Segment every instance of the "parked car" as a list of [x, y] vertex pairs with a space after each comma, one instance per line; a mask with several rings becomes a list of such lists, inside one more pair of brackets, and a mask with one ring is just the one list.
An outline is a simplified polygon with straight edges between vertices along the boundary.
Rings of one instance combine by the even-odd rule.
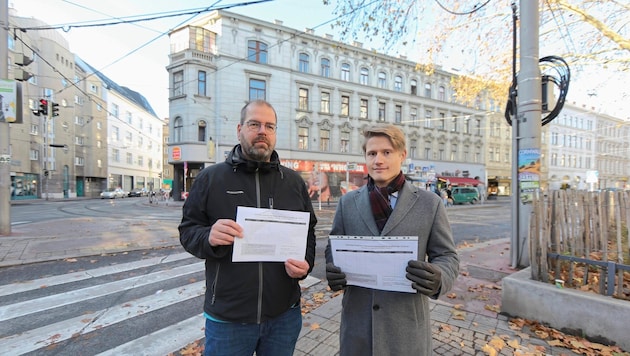
[[461, 204], [468, 203], [475, 204], [479, 199], [479, 195], [478, 190], [474, 187], [453, 187], [451, 191], [452, 193], [453, 204]]
[[144, 189], [141, 189], [137, 188], [132, 190], [128, 193], [128, 197], [141, 197], [146, 195], [146, 193]]
[[108, 199], [125, 198], [128, 194], [120, 188], [115, 188], [117, 189], [108, 189], [104, 191], [100, 194], [100, 198], [103, 199]]

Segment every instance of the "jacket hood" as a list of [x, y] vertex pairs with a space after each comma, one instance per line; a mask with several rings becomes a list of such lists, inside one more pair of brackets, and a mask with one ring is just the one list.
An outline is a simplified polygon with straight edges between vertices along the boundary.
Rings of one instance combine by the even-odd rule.
[[242, 148], [240, 144], [237, 144], [231, 151], [228, 155], [226, 161], [233, 169], [235, 172], [238, 169], [244, 169], [245, 171], [252, 172], [259, 170], [265, 172], [272, 170], [279, 170], [280, 163], [279, 156], [275, 150], [273, 151], [269, 162], [255, 161], [247, 159], [242, 152]]

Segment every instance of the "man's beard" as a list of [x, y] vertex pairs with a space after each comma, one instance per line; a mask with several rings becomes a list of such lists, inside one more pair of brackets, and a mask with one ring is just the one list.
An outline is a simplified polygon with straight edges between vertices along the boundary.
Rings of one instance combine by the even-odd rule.
[[[257, 161], [269, 161], [273, 150], [269, 141], [265, 138], [256, 138], [253, 143], [246, 148], [245, 153], [249, 159]], [[267, 146], [267, 148], [257, 148], [255, 144], [259, 142], [264, 142]]]

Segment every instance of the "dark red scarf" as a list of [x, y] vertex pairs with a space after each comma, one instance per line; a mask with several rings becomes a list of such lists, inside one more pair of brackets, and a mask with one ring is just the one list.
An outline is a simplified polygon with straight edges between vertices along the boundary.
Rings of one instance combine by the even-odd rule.
[[393, 210], [390, 203], [390, 195], [395, 192], [399, 191], [402, 187], [405, 181], [405, 177], [401, 170], [398, 176], [389, 183], [386, 187], [380, 188], [376, 186], [372, 177], [368, 176], [368, 183], [367, 183], [369, 194], [369, 198], [372, 212], [379, 231], [381, 232]]

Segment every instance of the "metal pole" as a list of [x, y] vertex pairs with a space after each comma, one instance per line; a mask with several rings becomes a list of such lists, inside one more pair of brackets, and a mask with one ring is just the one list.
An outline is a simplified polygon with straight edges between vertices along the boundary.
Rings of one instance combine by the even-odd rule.
[[525, 267], [530, 265], [528, 230], [533, 209], [531, 202], [533, 195], [540, 189], [541, 175], [541, 118], [542, 106], [541, 93], [541, 79], [539, 63], [539, 3], [527, 0], [520, 0], [521, 15], [520, 38], [520, 69], [518, 78], [517, 123], [519, 125], [517, 133], [518, 159], [516, 163], [518, 168], [518, 191], [513, 192], [518, 200], [518, 219], [519, 223], [516, 267]]
[[[11, 235], [10, 210], [10, 188], [11, 184], [10, 167], [10, 161], [1, 160], [0, 163], [0, 235]], [[0, 0], [0, 54], [0, 78], [8, 78], [8, 56], [7, 52], [8, 46], [8, 28], [9, 24], [8, 17], [8, 0]], [[0, 156], [10, 157], [10, 144], [9, 123], [5, 121], [0, 122]]]

